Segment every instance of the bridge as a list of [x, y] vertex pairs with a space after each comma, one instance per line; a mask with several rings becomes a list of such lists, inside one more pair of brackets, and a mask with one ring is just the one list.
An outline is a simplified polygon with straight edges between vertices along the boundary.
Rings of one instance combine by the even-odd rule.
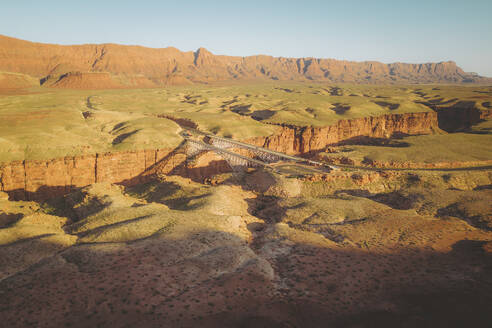
[[[206, 151], [212, 151], [221, 156], [229, 165], [235, 171], [243, 171], [249, 167], [262, 167], [281, 174], [303, 174], [326, 173], [338, 167], [323, 163], [289, 155], [239, 141], [229, 138], [221, 137], [191, 128], [188, 128], [181, 132], [181, 136], [186, 140], [186, 152], [188, 158], [192, 158]], [[242, 155], [232, 150], [245, 150], [247, 154], [251, 154], [251, 156]]]
[[[371, 171], [440, 171], [444, 172], [451, 171], [463, 171], [490, 170], [492, 166], [461, 167], [453, 168], [385, 168], [350, 165], [332, 165], [295, 156], [289, 155], [232, 139], [221, 137], [192, 128], [185, 128], [180, 134], [186, 141], [186, 147], [187, 157], [191, 158], [205, 151], [211, 151], [216, 153], [224, 159], [234, 171], [242, 171], [249, 167], [262, 167], [281, 174], [292, 175], [324, 174], [333, 170], [339, 170], [342, 168]], [[247, 150], [245, 152], [254, 156], [246, 156], [233, 151], [235, 149]]]

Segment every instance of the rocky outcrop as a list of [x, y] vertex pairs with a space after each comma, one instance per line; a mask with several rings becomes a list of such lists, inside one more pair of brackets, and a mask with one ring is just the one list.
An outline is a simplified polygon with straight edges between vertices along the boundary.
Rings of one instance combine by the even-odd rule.
[[182, 173], [185, 176], [197, 182], [204, 182], [206, 179], [218, 174], [230, 172], [232, 171], [231, 167], [228, 164], [223, 158], [216, 154], [212, 152], [206, 152], [196, 158], [193, 162], [184, 162], [182, 167], [176, 168], [178, 172]]
[[[18, 161], [0, 165], [0, 191], [7, 192], [12, 199], [40, 200], [68, 193], [74, 189], [98, 182], [107, 182], [128, 185], [138, 184], [150, 180], [157, 174], [173, 174], [178, 173], [199, 181], [218, 173], [230, 172], [230, 168], [224, 160], [215, 154], [207, 153], [188, 162], [184, 153], [167, 149], [156, 149], [69, 157], [47, 160]], [[283, 126], [276, 135], [251, 139], [247, 142], [273, 150], [293, 154], [308, 154], [324, 150], [327, 146], [358, 137], [387, 138], [400, 134], [408, 135], [429, 134], [438, 130], [438, 114], [434, 112], [421, 112], [423, 113], [389, 114], [384, 116], [342, 120], [333, 125], [325, 127], [305, 127]], [[443, 167], [438, 165], [432, 167]]]
[[[332, 59], [271, 57], [262, 55], [245, 57], [215, 55], [202, 47], [196, 51], [182, 52], [172, 47], [159, 49], [111, 44], [97, 45], [93, 44], [70, 46], [36, 43], [21, 40], [0, 35], [0, 71], [22, 73], [45, 81], [49, 77], [56, 79], [70, 72], [109, 72], [115, 80], [107, 84], [107, 88], [113, 88], [117, 80], [127, 87], [143, 87], [162, 86], [174, 84], [205, 83], [218, 81], [247, 80], [317, 81], [363, 83], [491, 83], [492, 79], [465, 72], [452, 61], [435, 63], [413, 64], [398, 63], [388, 64], [372, 61], [360, 62], [344, 61]], [[65, 83], [65, 87], [76, 87], [77, 83]]]
[[475, 102], [462, 101], [449, 108], [441, 108], [437, 109], [437, 112], [439, 120], [439, 128], [448, 132], [453, 132], [469, 128], [473, 125], [479, 123], [480, 121], [492, 118], [492, 110], [480, 110], [475, 107]]
[[69, 157], [46, 160], [29, 160], [12, 162], [0, 165], [0, 191], [7, 192], [12, 199], [21, 200], [41, 200], [69, 193], [74, 189], [98, 182], [108, 182], [126, 185], [132, 185], [145, 182], [152, 178], [154, 172], [153, 168], [158, 164], [160, 172], [166, 173], [171, 171], [180, 164], [178, 159], [170, 149], [157, 149], [155, 150], [144, 150]]
[[342, 120], [333, 125], [325, 127], [307, 127], [283, 126], [279, 134], [269, 137], [252, 139], [251, 142], [272, 150], [284, 152], [288, 154], [304, 154], [323, 150], [326, 146], [356, 137], [365, 136], [376, 138], [388, 138], [397, 134], [430, 134], [439, 129], [437, 113], [433, 112], [421, 112], [423, 113], [391, 114], [381, 116]]

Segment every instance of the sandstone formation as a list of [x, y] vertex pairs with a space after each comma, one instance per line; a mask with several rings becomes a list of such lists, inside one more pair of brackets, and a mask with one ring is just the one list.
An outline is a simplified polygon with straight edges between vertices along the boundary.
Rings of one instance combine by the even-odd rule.
[[285, 152], [289, 154], [295, 154], [315, 152], [323, 149], [328, 145], [352, 138], [361, 136], [365, 136], [377, 138], [388, 138], [395, 134], [429, 134], [439, 129], [438, 125], [437, 114], [434, 112], [423, 112], [421, 113], [397, 114], [391, 114], [375, 117], [371, 117], [343, 120], [338, 121], [335, 125], [324, 127], [293, 127], [285, 126], [279, 134], [270, 137], [254, 139], [256, 144], [260, 143], [267, 148], [278, 151]]
[[161, 172], [166, 173], [178, 166], [179, 156], [172, 156], [171, 150], [161, 149], [99, 154], [61, 158], [46, 160], [18, 161], [0, 165], [0, 185], [1, 191], [8, 192], [11, 198], [17, 199], [39, 200], [65, 194], [76, 188], [99, 182], [107, 182], [131, 185], [147, 181], [152, 174], [150, 170], [157, 162]]
[[[185, 158], [185, 154], [178, 154], [166, 149], [158, 149], [68, 157], [48, 160], [17, 161], [0, 165], [0, 191], [8, 192], [13, 199], [43, 199], [67, 193], [76, 188], [85, 186], [98, 182], [107, 182], [131, 185], [147, 181], [152, 173], [158, 172], [164, 174], [181, 168]], [[302, 154], [322, 150], [328, 145], [344, 140], [359, 136], [380, 137], [389, 137], [395, 133], [416, 134], [428, 134], [438, 129], [437, 115], [434, 111], [425, 113], [397, 114], [340, 121], [335, 125], [321, 128], [305, 127], [283, 127], [280, 133], [269, 137], [256, 138], [248, 141], [276, 151], [285, 152], [291, 154]], [[194, 167], [187, 169], [186, 175], [195, 178], [207, 176], [221, 172], [227, 172], [229, 169], [225, 162], [218, 158], [205, 157]]]
[[[122, 152], [77, 156], [44, 160], [26, 160], [0, 164], [0, 192], [7, 192], [12, 199], [22, 199], [37, 200], [65, 194], [75, 189], [99, 182], [107, 182], [128, 185], [133, 185], [148, 181], [157, 174], [179, 173], [197, 181], [217, 174], [231, 171], [229, 165], [219, 156], [210, 153], [206, 154], [193, 163], [186, 163], [186, 155], [178, 150], [166, 149], [151, 149]], [[444, 120], [449, 118], [436, 112], [389, 114], [381, 116], [342, 120], [333, 125], [322, 127], [281, 126], [276, 134], [245, 140], [246, 142], [277, 151], [295, 155], [304, 154], [315, 154], [334, 144], [364, 137], [386, 139], [400, 135], [418, 135], [435, 133], [448, 124]], [[460, 124], [465, 128], [482, 120], [490, 118], [491, 111], [470, 110], [463, 112]], [[459, 163], [409, 163], [401, 167], [413, 168], [420, 167], [434, 168], [485, 165], [491, 161], [469, 162]], [[173, 119], [185, 127], [197, 128], [194, 122], [184, 119]], [[366, 162], [361, 164], [377, 167], [389, 167], [392, 163]]]
[[462, 102], [450, 107], [434, 107], [438, 115], [439, 127], [445, 131], [452, 132], [469, 127], [484, 120], [488, 120], [492, 118], [492, 110], [478, 110], [476, 107], [474, 102]]
[[[222, 81], [282, 80], [369, 83], [465, 83], [469, 82], [490, 83], [492, 79], [465, 72], [452, 61], [446, 62], [418, 64], [340, 61], [332, 59], [271, 57], [263, 55], [244, 57], [214, 55], [202, 47], [194, 52], [183, 52], [171, 47], [159, 49], [111, 44], [96, 45], [92, 44], [69, 46], [35, 43], [4, 36], [0, 36], [0, 71], [22, 73], [39, 79], [41, 84], [53, 80], [57, 81], [52, 86], [68, 88], [112, 88], [124, 86], [129, 87], [151, 87], [178, 84], [203, 83]], [[84, 74], [88, 72], [104, 72], [109, 76], [95, 76]]]

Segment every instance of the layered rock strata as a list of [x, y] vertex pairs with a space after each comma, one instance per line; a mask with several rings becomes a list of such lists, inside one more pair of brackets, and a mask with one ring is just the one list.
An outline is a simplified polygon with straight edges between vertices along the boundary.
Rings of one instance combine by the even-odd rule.
[[[200, 176], [229, 171], [225, 162], [212, 156], [207, 157], [190, 166], [185, 164], [186, 156], [168, 149], [158, 149], [79, 156], [45, 160], [29, 160], [13, 162], [0, 165], [0, 191], [8, 192], [12, 199], [26, 199], [33, 200], [44, 199], [67, 193], [74, 189], [98, 182], [108, 182], [128, 185], [141, 183], [150, 180], [154, 173], [167, 174], [184, 168], [181, 173], [196, 179]], [[336, 125], [319, 128], [282, 126], [280, 133], [273, 136], [251, 139], [249, 142], [277, 151], [293, 154], [304, 154], [321, 150], [330, 144], [360, 136], [386, 138], [398, 133], [409, 134], [428, 134], [438, 129], [437, 113], [433, 112], [396, 114], [339, 121]]]
[[11, 198], [17, 200], [41, 200], [69, 193], [74, 189], [98, 182], [108, 182], [129, 185], [141, 183], [149, 180], [154, 172], [152, 168], [158, 163], [161, 172], [166, 173], [171, 171], [181, 163], [177, 162], [184, 159], [175, 155], [170, 149], [157, 149], [155, 150], [146, 150], [67, 157], [47, 160], [33, 160], [17, 161], [0, 165], [0, 190], [8, 193]]
[[[131, 87], [153, 87], [174, 84], [207, 83], [221, 81], [250, 80], [291, 81], [312, 81], [370, 83], [490, 83], [492, 79], [465, 72], [452, 61], [445, 62], [416, 64], [396, 63], [386, 64], [373, 61], [356, 62], [331, 59], [274, 57], [261, 55], [244, 57], [215, 55], [202, 47], [196, 51], [183, 52], [171, 47], [159, 49], [111, 44], [94, 44], [67, 46], [37, 43], [21, 40], [0, 35], [0, 71], [26, 74], [39, 79], [41, 83], [55, 79], [56, 83], [47, 85], [60, 88], [98, 88], [106, 86], [106, 88]], [[112, 76], [90, 76], [86, 72], [106, 72]]]
[[433, 133], [439, 129], [437, 113], [433, 112], [421, 112], [423, 113], [391, 114], [375, 117], [370, 117], [342, 120], [333, 125], [325, 127], [307, 127], [283, 126], [280, 132], [276, 135], [264, 138], [256, 138], [250, 141], [266, 148], [291, 154], [304, 154], [319, 151], [323, 149], [328, 145], [337, 143], [341, 141], [361, 136], [366, 136], [376, 138], [388, 138], [397, 134], [405, 134], [409, 135]]

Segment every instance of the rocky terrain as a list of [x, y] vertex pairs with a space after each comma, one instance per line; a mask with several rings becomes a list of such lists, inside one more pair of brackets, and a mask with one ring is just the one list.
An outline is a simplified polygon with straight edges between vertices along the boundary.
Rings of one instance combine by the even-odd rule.
[[[490, 327], [492, 284], [492, 87], [485, 85], [403, 85], [398, 83], [431, 82], [490, 83], [486, 78], [462, 72], [453, 62], [423, 65], [339, 62], [334, 60], [215, 56], [202, 48], [195, 52], [114, 45], [63, 46], [40, 44], [0, 36], [0, 318], [6, 327], [463, 327]], [[267, 167], [234, 170], [225, 157], [209, 151], [191, 154], [187, 144], [189, 127], [209, 133], [206, 138], [231, 138], [272, 150], [340, 166], [327, 170], [273, 170], [290, 164], [282, 161]], [[242, 149], [242, 154], [255, 157], [254, 151]], [[390, 86], [357, 83], [397, 83]], [[263, 83], [229, 83], [233, 80]], [[347, 80], [354, 84], [333, 83]]]
[[84, 327], [88, 326], [195, 327], [235, 326], [240, 327], [406, 327], [441, 325], [449, 328], [472, 324], [476, 327], [487, 327], [490, 321], [492, 254], [490, 172], [454, 173], [446, 176], [433, 173], [359, 174], [341, 172], [331, 176], [329, 180], [312, 181], [278, 176], [260, 170], [240, 176], [216, 175], [213, 187], [176, 176], [170, 176], [128, 188], [104, 183], [97, 183], [64, 196], [42, 203], [0, 200], [0, 316], [9, 327]]
[[[98, 182], [121, 183], [127, 185], [140, 183], [149, 179], [158, 164], [160, 174], [166, 174], [180, 169], [189, 170], [198, 170], [202, 167], [201, 179], [215, 173], [220, 173], [221, 168], [228, 165], [219, 157], [214, 160], [224, 163], [217, 168], [219, 172], [212, 169], [206, 170], [210, 163], [200, 164], [194, 168], [180, 168], [186, 158], [183, 149], [176, 151], [172, 149], [157, 149], [67, 157], [47, 160], [26, 160], [0, 164], [0, 191], [8, 192], [14, 199], [43, 199], [66, 193], [75, 188]], [[437, 128], [437, 116], [433, 113], [420, 113], [416, 114], [383, 116], [376, 118], [341, 121], [335, 126], [316, 129], [302, 129], [298, 131], [294, 128], [283, 128], [274, 136], [254, 138], [248, 142], [276, 151], [284, 152], [288, 154], [305, 154], [322, 150], [328, 145], [357, 136], [364, 135], [371, 137], [379, 137], [390, 136], [395, 133], [416, 134], [430, 134]]]
[[[471, 324], [475, 327], [489, 327], [492, 278], [492, 173], [490, 168], [456, 171], [394, 170], [345, 169], [320, 175], [286, 176], [259, 169], [233, 173], [221, 156], [207, 152], [190, 161], [179, 146], [175, 148], [97, 153], [55, 159], [6, 162], [1, 165], [0, 222], [0, 315], [9, 327], [129, 327], [133, 326], [152, 327], [406, 327], [427, 326], [460, 327]], [[488, 111], [475, 108], [484, 118], [463, 120], [460, 132], [444, 132], [438, 113], [430, 111], [341, 120], [329, 127], [301, 127], [293, 125], [275, 125], [277, 134], [251, 138], [246, 141], [273, 149], [306, 156], [342, 156], [353, 160], [368, 147], [380, 149], [383, 154], [392, 153], [392, 145], [422, 138], [444, 137], [463, 143], [471, 156], [488, 156], [489, 148], [472, 149], [469, 135], [489, 139]], [[97, 116], [101, 103], [91, 103], [89, 114]], [[175, 120], [183, 126], [197, 126], [183, 118]], [[426, 148], [441, 146], [439, 139], [426, 144]], [[370, 168], [378, 165], [366, 162], [359, 163]]]
[[[208, 83], [224, 81], [311, 81], [367, 83], [491, 83], [492, 79], [465, 72], [453, 62], [414, 64], [397, 63], [387, 64], [376, 62], [353, 62], [330, 59], [304, 58], [279, 58], [263, 55], [244, 57], [214, 55], [202, 47], [194, 52], [182, 52], [172, 47], [159, 49], [111, 44], [62, 46], [58, 45], [35, 43], [0, 35], [0, 71], [24, 74], [39, 79], [41, 85], [57, 88], [90, 89], [113, 88], [156, 87], [166, 85], [183, 85], [195, 83]], [[90, 73], [103, 73], [96, 75]]]
[[[87, 93], [43, 93], [0, 98], [4, 120], [0, 124], [0, 191], [7, 192], [13, 200], [41, 200], [65, 194], [81, 187], [100, 182], [118, 183], [128, 186], [148, 181], [158, 172], [162, 174], [178, 173], [200, 182], [216, 174], [230, 171], [230, 167], [221, 157], [204, 155], [192, 165], [186, 162], [184, 139], [178, 133], [185, 127], [197, 128], [240, 140], [275, 151], [316, 158], [333, 163], [392, 168], [446, 168], [490, 165], [492, 157], [490, 126], [491, 111], [487, 104], [492, 100], [490, 87], [458, 87], [454, 86], [405, 88], [356, 86], [352, 87], [327, 87], [315, 85], [288, 85], [289, 89], [277, 86], [252, 86], [147, 91], [91, 91]], [[330, 106], [343, 101], [348, 109], [344, 114], [337, 114]], [[382, 100], [400, 104], [398, 109], [389, 109], [374, 103]], [[269, 112], [268, 117], [257, 117], [258, 113]], [[328, 91], [338, 94], [333, 97]]]

